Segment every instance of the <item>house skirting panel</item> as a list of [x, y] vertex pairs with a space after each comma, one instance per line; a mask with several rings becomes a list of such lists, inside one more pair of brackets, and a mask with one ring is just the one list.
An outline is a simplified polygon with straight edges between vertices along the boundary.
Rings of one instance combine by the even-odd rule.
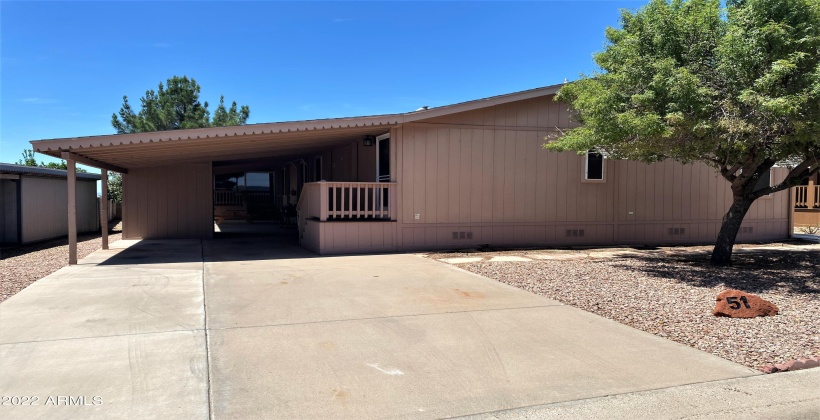
[[794, 209], [794, 223], [795, 227], [800, 227], [813, 226], [820, 225], [820, 209]]
[[[721, 224], [720, 220], [672, 222], [627, 222], [547, 223], [471, 224], [424, 225], [420, 224], [402, 225], [399, 229], [400, 237], [398, 250], [459, 249], [487, 244], [497, 246], [592, 246], [681, 244], [715, 243]], [[737, 238], [738, 242], [750, 242], [788, 239], [788, 219], [771, 220], [753, 220], [744, 222]]]
[[399, 250], [397, 246], [396, 237], [397, 222], [393, 221], [377, 222], [368, 221], [362, 222], [345, 221], [333, 222], [321, 222], [317, 220], [306, 220], [305, 232], [301, 242], [303, 247], [322, 255], [389, 252], [394, 252]]

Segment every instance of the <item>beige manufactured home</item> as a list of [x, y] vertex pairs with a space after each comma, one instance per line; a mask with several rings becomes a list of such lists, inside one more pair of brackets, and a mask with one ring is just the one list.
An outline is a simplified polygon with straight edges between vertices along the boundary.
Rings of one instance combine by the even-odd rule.
[[793, 222], [794, 226], [803, 228], [820, 226], [820, 175], [815, 174], [804, 182], [802, 185], [794, 187], [794, 207]]
[[[212, 238], [215, 219], [268, 217], [296, 224], [301, 245], [320, 254], [467, 248], [484, 244], [509, 246], [600, 245], [710, 242], [715, 239], [731, 197], [728, 183], [705, 165], [684, 165], [670, 161], [649, 165], [636, 162], [604, 159], [598, 154], [554, 153], [541, 148], [545, 138], [573, 126], [566, 106], [553, 100], [560, 85], [542, 88], [441, 107], [389, 115], [33, 141], [35, 151], [124, 173], [123, 234], [125, 238]], [[791, 209], [788, 190], [757, 201], [744, 221], [739, 241], [781, 239], [789, 236]], [[785, 169], [773, 169], [771, 183], [785, 176]]]
[[[65, 214], [68, 201], [68, 192], [67, 171], [63, 170], [10, 164], [0, 164], [0, 244], [25, 244], [68, 235], [68, 219]], [[77, 228], [79, 232], [95, 231], [100, 227], [97, 206], [97, 181], [101, 180], [99, 174], [81, 173], [77, 175], [76, 191], [77, 219]]]

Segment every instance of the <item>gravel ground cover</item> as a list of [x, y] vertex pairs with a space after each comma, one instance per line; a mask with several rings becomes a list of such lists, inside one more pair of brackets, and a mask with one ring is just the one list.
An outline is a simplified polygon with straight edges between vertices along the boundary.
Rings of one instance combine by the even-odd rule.
[[[647, 250], [620, 249], [527, 250], [428, 254], [428, 258], [483, 257], [483, 261], [456, 265], [467, 270], [585, 310], [753, 368], [820, 355], [820, 246], [803, 243], [786, 244], [740, 245], [736, 249], [743, 250], [733, 256], [733, 267], [715, 268], [708, 264], [708, 252], [712, 247], [678, 247]], [[730, 287], [758, 295], [776, 304], [781, 312], [777, 316], [748, 319], [734, 319], [712, 316], [717, 294]], [[535, 260], [523, 262], [488, 262], [492, 256], [557, 256], [562, 253], [588, 256], [574, 259]], [[588, 255], [619, 250], [632, 252], [605, 258], [593, 258]]]
[[[68, 264], [68, 241], [67, 237], [37, 243], [0, 249], [0, 302], [4, 301], [34, 282], [60, 269]], [[97, 233], [78, 235], [77, 251], [79, 260], [101, 248], [101, 236]], [[112, 226], [109, 236], [109, 244], [122, 238], [120, 224]]]

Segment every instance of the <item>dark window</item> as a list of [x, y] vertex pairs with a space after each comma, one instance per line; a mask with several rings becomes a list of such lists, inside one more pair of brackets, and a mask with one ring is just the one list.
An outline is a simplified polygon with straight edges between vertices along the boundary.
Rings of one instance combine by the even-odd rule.
[[769, 188], [771, 185], [771, 172], [772, 171], [768, 170], [766, 172], [762, 174], [758, 180], [754, 191], [757, 191], [762, 189]]
[[246, 190], [250, 192], [266, 192], [270, 191], [270, 174], [266, 172], [250, 172], [246, 174], [245, 178], [246, 186]]
[[602, 155], [594, 151], [588, 151], [586, 158], [586, 180], [603, 180], [604, 168], [604, 159]]
[[245, 181], [244, 174], [240, 173], [234, 174], [225, 174], [215, 175], [215, 190], [226, 190], [237, 191], [244, 190], [245, 185]]
[[389, 137], [378, 141], [378, 168], [377, 181], [382, 182], [389, 182], [391, 177], [390, 174], [390, 143]]
[[316, 157], [314, 161], [314, 178], [313, 180], [314, 182], [323, 180], [322, 179], [322, 158], [320, 157]]

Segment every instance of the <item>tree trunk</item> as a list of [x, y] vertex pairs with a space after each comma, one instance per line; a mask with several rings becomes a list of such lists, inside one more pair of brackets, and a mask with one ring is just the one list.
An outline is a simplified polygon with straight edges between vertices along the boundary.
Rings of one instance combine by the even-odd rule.
[[710, 261], [714, 265], [725, 266], [730, 264], [734, 245], [742, 222], [746, 214], [754, 201], [754, 199], [749, 199], [736, 196], [728, 212], [724, 215], [722, 224]]

